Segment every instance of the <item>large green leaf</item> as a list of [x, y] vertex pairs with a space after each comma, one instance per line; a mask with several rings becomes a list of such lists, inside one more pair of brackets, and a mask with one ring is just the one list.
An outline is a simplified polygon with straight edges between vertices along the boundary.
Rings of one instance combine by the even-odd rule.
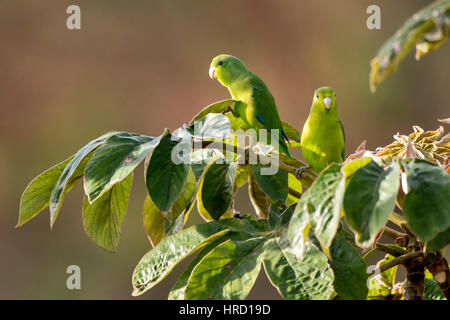
[[174, 299], [179, 300], [184, 298], [185, 291], [188, 284], [189, 278], [193, 270], [205, 256], [219, 245], [227, 240], [238, 241], [244, 241], [254, 237], [259, 237], [267, 232], [267, 222], [264, 220], [254, 220], [251, 218], [246, 217], [245, 219], [223, 219], [217, 222], [230, 229], [230, 232], [212, 243], [203, 248], [197, 256], [191, 262], [177, 281], [173, 287], [169, 295], [169, 299]]
[[153, 202], [148, 194], [144, 202], [143, 213], [143, 218], [144, 228], [149, 239], [153, 247], [159, 244], [165, 237], [165, 226], [166, 220], [161, 212], [157, 206]]
[[162, 138], [159, 144], [154, 150], [148, 165], [146, 176], [147, 189], [153, 202], [157, 205], [160, 210], [164, 212], [170, 209], [178, 197], [183, 188], [188, 175], [190, 165], [181, 161], [183, 159], [176, 159], [178, 163], [173, 162], [172, 152], [179, 143], [183, 143], [181, 140], [169, 134], [168, 134]]
[[282, 296], [287, 299], [304, 300], [328, 300], [333, 292], [333, 274], [328, 265], [326, 256], [309, 240], [306, 241], [304, 259], [300, 262], [295, 256], [285, 236], [282, 235], [280, 239], [272, 238], [265, 243], [263, 261], [265, 271], [271, 282]]
[[196, 180], [199, 181], [202, 176], [203, 173], [208, 164], [210, 164], [212, 160], [215, 156], [216, 155], [214, 150], [210, 149], [197, 149], [199, 150], [194, 150], [191, 154], [191, 167], [195, 176]]
[[189, 278], [193, 270], [204, 257], [215, 248], [222, 243], [230, 239], [230, 233], [227, 234], [219, 239], [203, 248], [197, 256], [191, 261], [189, 265], [184, 271], [170, 291], [168, 299], [171, 300], [183, 300], [185, 296], [185, 292], [188, 284]]
[[83, 220], [85, 229], [90, 238], [101, 247], [111, 252], [115, 252], [119, 241], [120, 229], [127, 210], [130, 190], [132, 181], [132, 172], [127, 177], [115, 185], [101, 196], [95, 202], [91, 203], [85, 195], [83, 206]]
[[193, 171], [190, 169], [185, 183], [181, 192], [170, 210], [166, 215], [167, 219], [171, 221], [175, 221], [180, 215], [184, 210], [186, 215], [192, 209], [197, 186], [196, 180]]
[[[406, 165], [407, 177], [407, 182], [409, 190], [404, 199], [403, 208], [405, 217], [413, 233], [426, 242], [430, 241], [438, 237], [449, 237], [441, 234], [450, 228], [450, 175], [442, 168], [424, 160], [414, 159]], [[441, 245], [444, 244], [441, 239]]]
[[220, 238], [230, 231], [224, 226], [215, 222], [210, 223], [200, 224], [189, 228], [164, 239], [154, 248], [144, 255], [136, 267], [133, 273], [132, 281], [134, 289], [133, 294], [135, 296], [139, 295], [150, 289], [167, 276], [178, 263], [192, 253], [202, 248]]
[[66, 166], [74, 158], [70, 156], [70, 158], [54, 166], [41, 174], [32, 180], [25, 190], [21, 198], [19, 216], [19, 220], [16, 226], [17, 227], [21, 226], [36, 216], [49, 205], [50, 197], [52, 191], [61, 174]]
[[389, 218], [390, 214], [394, 208], [399, 186], [399, 167], [398, 163], [394, 161], [386, 170], [375, 162], [371, 161], [366, 165], [355, 172], [346, 190], [344, 201], [344, 207], [346, 219], [349, 225], [357, 234], [357, 242], [363, 247], [368, 247], [373, 244], [376, 237]]
[[305, 194], [301, 198], [293, 215], [289, 228], [289, 239], [296, 250], [296, 254], [301, 257], [302, 248], [308, 229], [309, 224], [320, 242], [323, 249], [329, 248], [338, 229], [341, 212], [345, 189], [345, 177], [341, 170], [342, 164], [332, 164], [322, 172]]
[[373, 93], [379, 84], [391, 73], [397, 70], [398, 65], [416, 45], [416, 60], [429, 51], [437, 49], [448, 37], [450, 29], [450, 0], [440, 0], [432, 3], [422, 10], [418, 12], [408, 19], [400, 29], [382, 45], [376, 57], [371, 61], [370, 84]]
[[190, 125], [193, 125], [195, 121], [199, 120], [207, 115], [207, 114], [212, 113], [220, 113], [227, 109], [229, 107], [233, 107], [235, 103], [238, 100], [231, 99], [227, 99], [221, 101], [215, 102], [209, 105], [203, 109], [190, 121]]
[[84, 181], [84, 188], [90, 202], [94, 201], [115, 184], [128, 176], [145, 157], [152, 152], [155, 147], [159, 144], [160, 140], [164, 134], [156, 138], [132, 133], [119, 133], [109, 138], [95, 153], [89, 162], [86, 167]]
[[202, 180], [199, 192], [203, 206], [214, 219], [218, 219], [227, 212], [231, 205], [233, 196], [233, 187], [237, 166], [237, 162], [229, 163], [220, 163], [214, 162], [205, 170], [207, 170]]
[[255, 179], [258, 184], [267, 195], [274, 201], [280, 200], [285, 201], [287, 197], [288, 193], [288, 173], [284, 171], [278, 170], [276, 174], [270, 175], [266, 175], [262, 170], [267, 167], [263, 165], [259, 164], [251, 164], [250, 166], [251, 172]]
[[180, 231], [184, 225], [185, 219], [187, 212], [183, 215], [180, 215], [176, 220], [172, 221], [166, 217], [152, 201], [150, 197], [147, 194], [144, 204], [143, 213], [144, 219], [144, 227], [148, 237], [153, 247], [155, 247], [162, 240], [167, 237]]
[[64, 169], [59, 178], [51, 193], [49, 206], [50, 210], [50, 224], [52, 227], [59, 213], [61, 206], [66, 194], [73, 186], [83, 176], [86, 165], [89, 159], [93, 155], [90, 153], [107, 141], [109, 137], [119, 133], [117, 132], [110, 132], [90, 142], [78, 151]]
[[208, 253], [196, 266], [191, 273], [185, 293], [185, 299], [244, 299], [250, 291], [260, 271], [260, 263], [259, 258], [264, 243], [265, 237], [259, 237], [241, 241], [235, 241], [229, 240], [219, 245]]
[[207, 139], [225, 139], [229, 138], [231, 133], [230, 129], [230, 121], [227, 117], [222, 114], [218, 113], [209, 113], [204, 117], [197, 121], [190, 127], [188, 131], [196, 138]]
[[427, 242], [426, 250], [429, 251], [433, 251], [438, 250], [443, 248], [450, 243], [450, 227], [445, 230], [437, 234], [434, 238]]
[[352, 246], [341, 236], [336, 235], [330, 248], [331, 259], [329, 263], [333, 269], [334, 277], [334, 287], [336, 291], [342, 298], [350, 300], [361, 300], [365, 299], [368, 293], [367, 282], [368, 277], [366, 264]]
[[[167, 236], [175, 232], [178, 228], [183, 226], [188, 215], [193, 207], [194, 197], [196, 189], [196, 183], [194, 175], [191, 169], [182, 191], [169, 212], [162, 213], [157, 206], [156, 206], [148, 195], [145, 200], [143, 212], [144, 220], [144, 227], [149, 238], [153, 246], [155, 246], [163, 239]], [[178, 222], [182, 224], [178, 226]]]

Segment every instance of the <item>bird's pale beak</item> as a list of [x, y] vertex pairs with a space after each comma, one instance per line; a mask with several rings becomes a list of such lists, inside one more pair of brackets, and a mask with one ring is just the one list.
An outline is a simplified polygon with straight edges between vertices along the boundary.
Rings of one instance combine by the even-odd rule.
[[332, 99], [329, 97], [325, 97], [324, 99], [323, 97], [323, 102], [325, 107], [327, 111], [331, 108]]
[[215, 69], [213, 66], [210, 66], [209, 71], [209, 76], [211, 79], [215, 79], [216, 78], [216, 74]]

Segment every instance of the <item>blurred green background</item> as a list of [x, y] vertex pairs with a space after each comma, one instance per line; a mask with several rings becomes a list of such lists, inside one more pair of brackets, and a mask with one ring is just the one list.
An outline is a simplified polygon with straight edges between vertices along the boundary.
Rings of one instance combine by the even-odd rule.
[[[226, 89], [208, 77], [209, 62], [216, 54], [229, 53], [238, 56], [266, 82], [276, 100], [280, 116], [300, 130], [308, 114], [313, 92], [317, 87], [328, 85], [336, 88], [340, 115], [347, 133], [346, 151], [351, 153], [365, 138], [370, 149], [389, 144], [396, 132], [409, 133], [415, 123], [425, 129], [436, 129], [439, 125], [435, 119], [449, 117], [450, 45], [446, 44], [417, 63], [411, 54], [400, 66], [399, 72], [389, 77], [374, 95], [370, 93], [368, 83], [369, 63], [382, 43], [410, 16], [431, 1], [346, 0], [294, 1], [287, 0], [221, 1], [204, 0], [188, 1], [75, 1], [81, 8], [82, 30], [69, 31], [66, 27], [66, 8], [74, 1], [2, 1], [0, 12], [0, 200], [3, 209], [0, 218], [0, 299], [102, 299], [131, 298], [131, 273], [142, 255], [151, 248], [143, 228], [141, 211], [145, 193], [142, 164], [135, 175], [130, 203], [117, 253], [112, 255], [99, 248], [85, 235], [81, 219], [82, 185], [77, 185], [67, 197], [54, 228], [50, 232], [48, 210], [23, 227], [16, 229], [20, 196], [31, 179], [54, 164], [65, 159], [90, 140], [110, 130], [130, 131], [150, 135], [159, 135], [165, 127], [175, 129], [190, 120], [195, 113], [208, 104], [229, 97]], [[278, 298], [277, 292], [261, 274], [249, 297], [253, 299]], [[66, 267], [73, 264], [81, 266], [82, 289], [70, 291], [66, 287]], [[165, 299], [176, 278], [173, 274], [140, 299]], [[366, 9], [371, 3], [381, 6], [381, 30], [368, 30]], [[245, 192], [238, 194], [237, 209], [244, 213], [252, 210]], [[195, 211], [193, 222], [200, 221]]]

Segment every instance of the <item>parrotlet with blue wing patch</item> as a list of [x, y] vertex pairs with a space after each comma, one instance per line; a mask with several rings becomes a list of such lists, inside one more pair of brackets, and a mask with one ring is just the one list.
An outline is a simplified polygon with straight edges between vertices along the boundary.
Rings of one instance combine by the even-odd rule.
[[274, 99], [264, 82], [256, 75], [250, 71], [240, 59], [230, 55], [222, 54], [213, 59], [210, 66], [209, 72], [210, 78], [215, 78], [228, 89], [233, 99], [239, 100], [235, 105], [234, 110], [244, 121], [248, 127], [255, 129], [258, 133], [259, 128], [268, 130], [268, 143], [273, 145], [270, 134], [272, 129], [278, 130], [278, 139], [279, 145], [284, 153], [290, 157], [287, 145], [288, 140], [283, 131], [282, 124], [276, 106]]

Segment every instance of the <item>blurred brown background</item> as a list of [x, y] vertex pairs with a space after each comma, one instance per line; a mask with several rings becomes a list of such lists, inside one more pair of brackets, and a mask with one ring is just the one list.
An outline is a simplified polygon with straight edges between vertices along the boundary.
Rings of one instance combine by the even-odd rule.
[[[52, 165], [65, 159], [90, 140], [112, 129], [158, 136], [165, 127], [176, 129], [207, 104], [228, 97], [227, 90], [207, 77], [210, 60], [217, 54], [228, 53], [238, 56], [266, 82], [276, 100], [281, 117], [300, 130], [307, 116], [314, 89], [326, 84], [336, 88], [340, 115], [347, 133], [347, 152], [352, 151], [366, 138], [370, 149], [388, 144], [396, 132], [409, 133], [414, 123], [428, 130], [438, 128], [437, 118], [449, 117], [450, 47], [448, 43], [416, 64], [411, 54], [401, 66], [399, 72], [388, 78], [375, 95], [370, 94], [368, 84], [369, 62], [383, 42], [411, 15], [430, 1], [365, 1], [358, 0], [336, 1], [261, 1], [217, 1], [207, 0], [185, 1], [16, 1], [2, 1], [0, 12], [0, 200], [2, 207], [0, 218], [0, 298], [5, 299], [94, 299], [131, 298], [131, 273], [142, 255], [151, 248], [143, 229], [141, 209], [145, 193], [142, 165], [135, 176], [129, 209], [122, 230], [121, 241], [116, 254], [109, 254], [95, 245], [84, 233], [81, 216], [82, 184], [78, 185], [67, 197], [57, 222], [51, 232], [47, 210], [20, 229], [13, 229], [17, 221], [20, 196], [31, 179]], [[81, 7], [82, 30], [69, 31], [66, 27], [66, 7], [74, 3]], [[262, 274], [248, 298], [258, 299], [276, 298], [277, 294]], [[371, 3], [381, 6], [382, 30], [367, 30], [366, 25], [366, 9]], [[82, 290], [66, 290], [66, 267], [72, 264], [81, 266]], [[165, 299], [176, 278], [172, 276], [140, 298]], [[238, 208], [245, 213], [252, 209], [245, 194], [240, 194]]]

